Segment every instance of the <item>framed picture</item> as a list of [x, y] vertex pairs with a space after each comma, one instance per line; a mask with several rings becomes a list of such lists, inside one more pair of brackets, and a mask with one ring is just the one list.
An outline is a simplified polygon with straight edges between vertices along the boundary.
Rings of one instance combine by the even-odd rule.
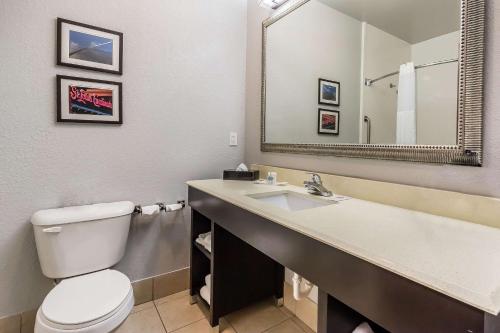
[[60, 65], [104, 72], [118, 74], [122, 75], [123, 49], [123, 35], [122, 33], [89, 25], [58, 18], [57, 21], [57, 64]]
[[318, 130], [318, 134], [339, 135], [339, 121], [340, 115], [339, 111], [328, 110], [324, 109], [319, 109]]
[[75, 77], [57, 75], [57, 96], [58, 100], [57, 117], [57, 122], [92, 123], [119, 124], [123, 124], [122, 109], [122, 83], [118, 82], [106, 81]]
[[340, 106], [340, 84], [339, 82], [322, 79], [320, 77], [319, 81], [319, 85], [318, 102], [319, 104], [335, 106]]

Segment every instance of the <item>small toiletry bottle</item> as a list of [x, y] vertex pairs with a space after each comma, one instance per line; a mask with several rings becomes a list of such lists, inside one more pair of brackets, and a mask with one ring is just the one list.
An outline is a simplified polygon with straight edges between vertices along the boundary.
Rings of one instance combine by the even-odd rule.
[[271, 172], [268, 172], [266, 180], [268, 185], [272, 185], [273, 181]]
[[277, 173], [275, 172], [268, 172], [267, 181], [268, 184], [271, 185], [276, 185], [277, 179]]
[[272, 185], [276, 185], [277, 183], [277, 173], [275, 172], [271, 172], [272, 180]]

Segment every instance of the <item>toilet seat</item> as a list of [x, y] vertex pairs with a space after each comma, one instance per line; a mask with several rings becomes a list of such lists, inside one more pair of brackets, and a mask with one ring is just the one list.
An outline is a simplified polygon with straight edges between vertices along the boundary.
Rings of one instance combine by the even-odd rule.
[[63, 280], [48, 294], [38, 311], [36, 320], [35, 333], [57, 333], [61, 332], [88, 333], [101, 333], [110, 332], [124, 321], [129, 314], [134, 304], [133, 290], [129, 279], [123, 274], [116, 270], [106, 270], [80, 276]]

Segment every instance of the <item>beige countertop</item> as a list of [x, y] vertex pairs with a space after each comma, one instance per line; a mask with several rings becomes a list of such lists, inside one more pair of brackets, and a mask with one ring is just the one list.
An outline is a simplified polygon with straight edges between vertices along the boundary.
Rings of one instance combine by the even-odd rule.
[[258, 185], [251, 182], [212, 180], [200, 180], [186, 182], [191, 186], [230, 203], [355, 256], [491, 314], [498, 315], [500, 311], [500, 229], [472, 223], [353, 198], [349, 200], [326, 206], [298, 211], [288, 211], [250, 197], [248, 195], [271, 192], [289, 191], [306, 194], [303, 188], [295, 186], [280, 186]]

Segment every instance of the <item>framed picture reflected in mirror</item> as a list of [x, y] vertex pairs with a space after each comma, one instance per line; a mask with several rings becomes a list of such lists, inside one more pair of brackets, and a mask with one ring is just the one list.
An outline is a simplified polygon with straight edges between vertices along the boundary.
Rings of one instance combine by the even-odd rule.
[[319, 109], [318, 126], [318, 134], [339, 135], [339, 125], [340, 112], [333, 110]]
[[319, 78], [319, 82], [318, 103], [323, 105], [340, 106], [340, 83], [336, 81], [333, 81]]

